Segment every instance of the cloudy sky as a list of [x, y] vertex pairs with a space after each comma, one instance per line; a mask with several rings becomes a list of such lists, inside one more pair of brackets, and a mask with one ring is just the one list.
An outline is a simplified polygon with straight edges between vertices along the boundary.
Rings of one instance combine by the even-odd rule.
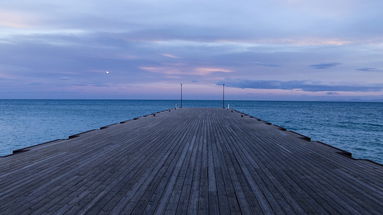
[[188, 99], [220, 99], [220, 83], [226, 83], [227, 99], [310, 100], [383, 100], [383, 0], [377, 0], [251, 0], [245, 1], [207, 0], [124, 0], [83, 0], [79, 1], [71, 0], [62, 1], [52, 0], [1, 0], [0, 5], [0, 98], [115, 98], [138, 99], [178, 99], [179, 82], [184, 83], [184, 97]]

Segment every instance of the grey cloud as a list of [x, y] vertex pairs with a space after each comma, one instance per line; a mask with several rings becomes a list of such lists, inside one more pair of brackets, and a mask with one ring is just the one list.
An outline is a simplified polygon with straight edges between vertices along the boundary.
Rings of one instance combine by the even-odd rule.
[[[356, 92], [361, 91], [365, 92], [378, 91], [383, 91], [383, 84], [379, 85], [365, 85], [361, 86], [353, 85], [338, 85], [322, 84], [318, 84], [310, 83], [306, 81], [289, 81], [267, 80], [237, 80], [235, 81], [225, 81], [225, 84], [230, 87], [240, 88], [261, 89], [281, 89], [285, 90], [300, 89], [304, 91], [314, 92], [329, 91], [347, 91], [351, 92], [355, 91]], [[216, 84], [222, 84], [221, 82]]]
[[338, 93], [336, 92], [327, 92], [326, 95], [338, 95]]
[[359, 68], [355, 70], [366, 72], [380, 71], [376, 68], [370, 67], [362, 67], [364, 68]]

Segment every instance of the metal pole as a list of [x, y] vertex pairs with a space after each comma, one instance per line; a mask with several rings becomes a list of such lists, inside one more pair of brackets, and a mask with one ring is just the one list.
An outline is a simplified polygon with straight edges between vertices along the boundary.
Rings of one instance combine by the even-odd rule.
[[222, 94], [223, 92], [222, 99], [222, 107], [225, 108], [224, 104], [225, 96], [225, 84], [223, 84], [223, 90]]
[[182, 109], [183, 105], [183, 96], [182, 87], [182, 83], [180, 83], [181, 89], [181, 97], [180, 102], [181, 102], [180, 106]]

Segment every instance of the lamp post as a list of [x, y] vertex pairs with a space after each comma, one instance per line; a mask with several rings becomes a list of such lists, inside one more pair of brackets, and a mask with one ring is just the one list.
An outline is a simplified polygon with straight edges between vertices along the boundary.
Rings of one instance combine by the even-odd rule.
[[180, 108], [184, 107], [183, 106], [183, 95], [182, 88], [183, 86], [181, 82], [180, 85], [180, 91], [181, 89], [180, 93], [181, 91], [180, 98]]
[[223, 85], [222, 92], [222, 107], [225, 108], [224, 104], [225, 98], [225, 85], [223, 82], [222, 87]]

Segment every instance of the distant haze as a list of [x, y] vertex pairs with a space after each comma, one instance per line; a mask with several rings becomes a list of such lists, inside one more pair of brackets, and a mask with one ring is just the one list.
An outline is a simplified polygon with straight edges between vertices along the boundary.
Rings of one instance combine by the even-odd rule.
[[184, 1], [156, 0], [101, 1], [97, 0], [74, 1], [40, 0], [29, 1], [17, 0], [0, 1], [0, 98], [78, 98], [177, 99], [179, 94], [179, 82], [184, 83], [184, 99], [220, 99], [221, 89], [219, 84], [226, 83], [226, 98], [231, 99], [365, 101], [383, 101], [383, 0], [271, 0], [265, 1], [255, 0], [241, 1], [211, 0], [207, 1], [193, 0]]

